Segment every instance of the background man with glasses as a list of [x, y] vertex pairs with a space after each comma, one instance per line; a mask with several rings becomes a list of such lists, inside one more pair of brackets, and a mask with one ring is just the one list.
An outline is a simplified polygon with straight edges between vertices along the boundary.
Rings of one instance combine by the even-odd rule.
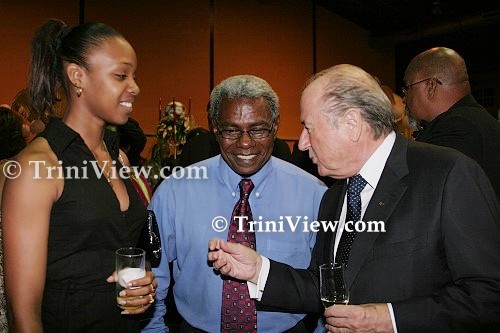
[[[175, 283], [173, 291], [177, 308], [184, 321], [181, 326], [181, 332], [226, 332], [222, 311], [223, 286], [229, 282], [208, 264], [206, 256], [208, 242], [212, 237], [232, 238], [229, 225], [232, 221], [237, 207], [242, 199], [249, 205], [254, 221], [263, 221], [263, 230], [256, 229], [254, 244], [258, 250], [273, 259], [285, 262], [296, 268], [307, 268], [317, 235], [303, 230], [303, 222], [316, 220], [320, 201], [327, 187], [317, 179], [289, 163], [271, 156], [279, 122], [279, 98], [265, 80], [254, 76], [240, 75], [223, 80], [211, 93], [209, 115], [220, 148], [221, 154], [193, 165], [207, 168], [208, 179], [176, 179], [175, 175], [161, 183], [153, 196], [150, 208], [155, 211], [159, 225], [162, 243], [162, 263], [154, 271], [159, 285], [152, 319], [143, 332], [167, 332], [163, 318], [166, 312], [164, 301], [170, 282], [169, 262], [173, 262]], [[257, 325], [249, 332], [305, 332], [308, 324], [315, 326], [317, 321], [305, 322], [303, 314], [257, 311]], [[242, 179], [245, 183], [251, 180], [253, 188], [246, 198], [239, 197]], [[275, 224], [266, 231], [264, 221], [281, 221]], [[299, 221], [294, 233], [286, 217], [291, 219], [292, 225]], [[235, 319], [235, 325], [245, 324], [244, 320]], [[248, 332], [239, 326], [232, 331]], [[249, 292], [244, 283], [245, 293]], [[254, 301], [249, 299], [252, 306]]]
[[421, 122], [424, 128], [416, 133], [416, 141], [425, 142], [454, 148], [474, 159], [480, 164], [492, 183], [498, 198], [500, 198], [500, 123], [483, 108], [472, 96], [467, 70], [464, 60], [458, 53], [451, 49], [442, 47], [436, 47], [421, 53], [411, 60], [405, 72], [403, 92], [406, 98], [406, 105], [411, 117]]

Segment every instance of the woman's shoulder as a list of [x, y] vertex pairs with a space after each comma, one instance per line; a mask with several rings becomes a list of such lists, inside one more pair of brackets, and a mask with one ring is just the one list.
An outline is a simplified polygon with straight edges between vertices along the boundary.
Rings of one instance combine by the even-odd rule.
[[57, 165], [58, 161], [57, 157], [51, 148], [48, 142], [45, 138], [41, 137], [37, 137], [32, 141], [19, 153], [13, 158], [20, 163], [26, 163], [31, 164], [35, 163], [39, 161], [48, 164], [52, 164]]
[[24, 204], [32, 198], [37, 198], [36, 204], [31, 201], [31, 207], [48, 207], [59, 198], [64, 187], [64, 179], [60, 177], [57, 167], [60, 166], [56, 156], [52, 151], [46, 140], [42, 138], [36, 138], [30, 144], [14, 157], [6, 162], [2, 168], [5, 177], [4, 192], [3, 190], [4, 200], [8, 195], [13, 199], [8, 201], [12, 208]]
[[[45, 186], [51, 186], [54, 182], [63, 184], [63, 180], [58, 178], [57, 168], [61, 166], [56, 155], [52, 150], [46, 139], [38, 137], [28, 144], [28, 146], [11, 159], [12, 166], [10, 166], [12, 172], [18, 172], [18, 174], [11, 177], [13, 179], [18, 179], [22, 182], [26, 181], [34, 187], [38, 184]], [[35, 182], [31, 181], [33, 180], [38, 180]]]

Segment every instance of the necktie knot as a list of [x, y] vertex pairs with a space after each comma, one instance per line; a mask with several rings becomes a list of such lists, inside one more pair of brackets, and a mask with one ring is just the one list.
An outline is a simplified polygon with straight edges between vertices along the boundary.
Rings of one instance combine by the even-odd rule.
[[248, 198], [248, 197], [253, 189], [254, 189], [254, 185], [251, 179], [242, 179], [239, 184], [240, 190], [240, 198]]
[[360, 195], [360, 194], [364, 188], [366, 186], [367, 182], [360, 174], [357, 174], [349, 179], [348, 189], [349, 194], [356, 196]]

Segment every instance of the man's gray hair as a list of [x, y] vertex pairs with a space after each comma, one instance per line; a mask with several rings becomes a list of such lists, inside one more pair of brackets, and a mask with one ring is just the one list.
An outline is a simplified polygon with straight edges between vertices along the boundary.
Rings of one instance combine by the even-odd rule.
[[306, 87], [313, 82], [320, 78], [326, 80], [320, 102], [321, 110], [329, 121], [331, 125], [336, 126], [338, 118], [345, 114], [348, 110], [353, 109], [359, 110], [363, 118], [369, 125], [373, 131], [375, 140], [383, 134], [387, 134], [396, 128], [395, 119], [391, 104], [389, 100], [374, 77], [357, 66], [344, 64], [334, 66], [319, 73], [314, 76], [306, 83]]
[[221, 105], [224, 100], [231, 100], [239, 98], [255, 99], [264, 98], [267, 102], [268, 108], [271, 113], [273, 122], [279, 117], [279, 100], [277, 95], [268, 83], [264, 80], [258, 77], [251, 75], [236, 75], [228, 78], [219, 83], [212, 91], [210, 97], [209, 118], [216, 122], [219, 120]]

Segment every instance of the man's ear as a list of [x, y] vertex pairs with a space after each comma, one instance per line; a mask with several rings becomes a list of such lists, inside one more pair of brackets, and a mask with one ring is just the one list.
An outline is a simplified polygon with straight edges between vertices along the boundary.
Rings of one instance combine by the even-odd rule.
[[360, 111], [355, 109], [350, 109], [343, 115], [342, 120], [345, 126], [347, 126], [348, 131], [350, 139], [353, 141], [358, 141], [361, 136], [363, 122], [362, 121], [362, 117]]
[[436, 91], [438, 84], [436, 80], [437, 79], [431, 79], [426, 82], [426, 86], [425, 90], [428, 98], [431, 100], [436, 96]]
[[219, 130], [218, 127], [217, 123], [214, 119], [210, 119], [209, 117], [209, 124], [211, 124], [211, 126], [209, 126], [212, 132], [214, 133], [216, 141], [219, 143], [220, 143], [220, 135], [218, 135]]
[[279, 129], [280, 116], [278, 115], [279, 116], [275, 119], [274, 124], [272, 129], [274, 134], [274, 137], [278, 136], [277, 135], [278, 127]]
[[208, 120], [209, 122], [209, 126], [212, 132], [216, 134], [218, 131], [217, 122], [213, 119], [209, 118]]

